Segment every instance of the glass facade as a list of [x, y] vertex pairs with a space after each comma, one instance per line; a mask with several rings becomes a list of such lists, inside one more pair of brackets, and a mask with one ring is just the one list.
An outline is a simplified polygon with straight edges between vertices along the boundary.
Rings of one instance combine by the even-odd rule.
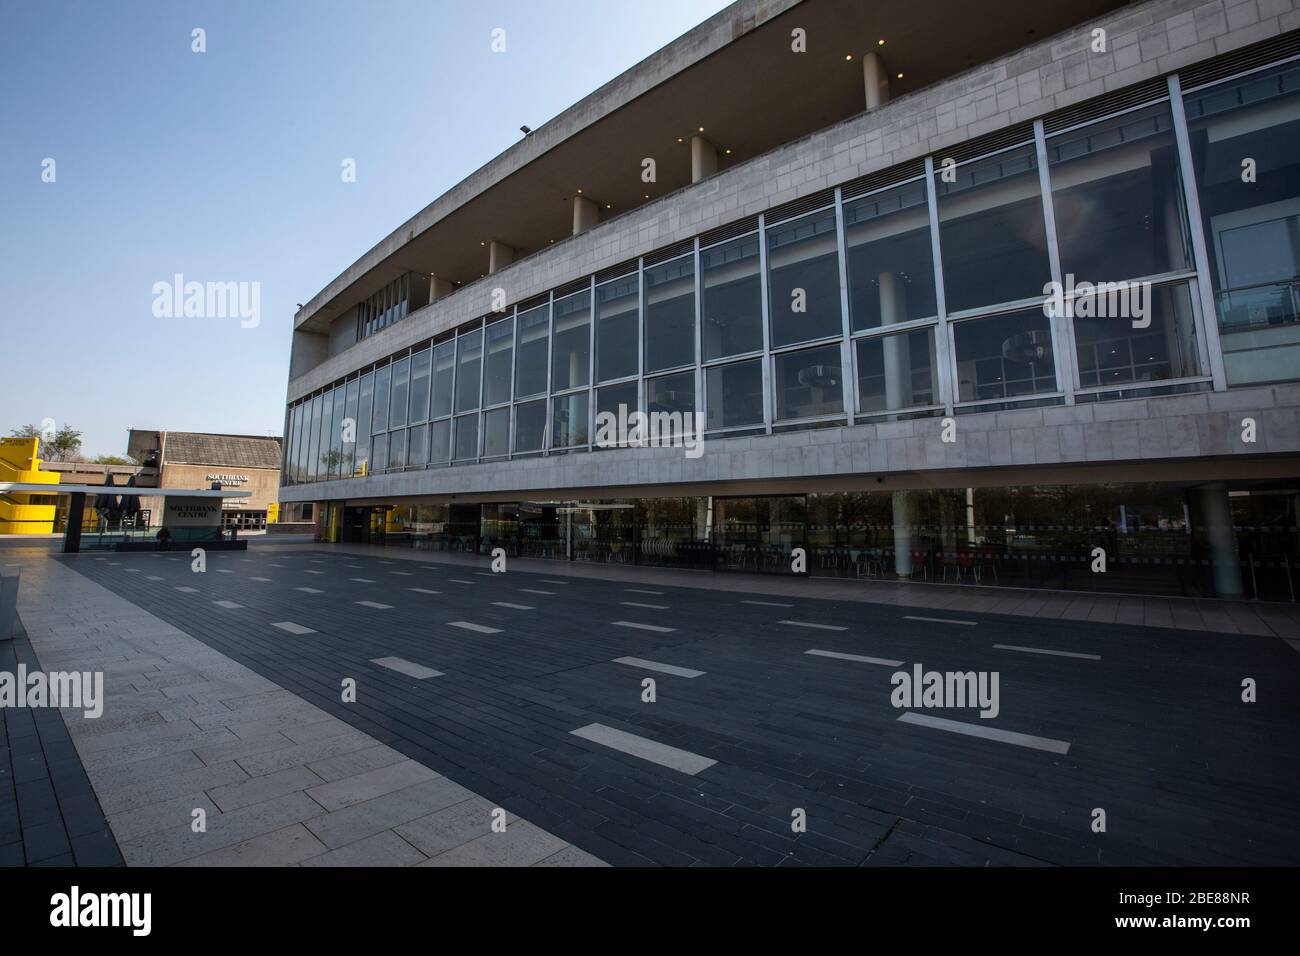
[[[597, 414], [604, 411], [702, 412], [708, 433], [737, 435], [1054, 403], [1059, 404], [1300, 379], [1300, 66], [1291, 62], [1144, 102], [1063, 128], [1039, 123], [1025, 141], [952, 162], [933, 156], [924, 174], [915, 166], [891, 183], [827, 191], [735, 226], [738, 234], [669, 249], [607, 277], [587, 279], [400, 352], [292, 405], [286, 419], [285, 482], [308, 482], [382, 471], [591, 450]], [[1087, 294], [1073, 282], [1136, 290], [1143, 315], [1098, 314], [1109, 293]], [[1065, 315], [1048, 308], [1051, 280], [1067, 285]], [[355, 440], [342, 441], [345, 419], [355, 419]]]

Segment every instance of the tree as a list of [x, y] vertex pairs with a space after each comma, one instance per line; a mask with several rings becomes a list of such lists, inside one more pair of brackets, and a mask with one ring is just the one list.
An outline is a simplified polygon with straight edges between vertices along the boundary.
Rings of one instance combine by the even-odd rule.
[[81, 448], [81, 431], [65, 425], [55, 431], [43, 433], [37, 425], [27, 424], [11, 431], [11, 436], [21, 438], [36, 438], [40, 440], [38, 457], [47, 461], [74, 461]]
[[137, 464], [133, 458], [116, 455], [100, 455], [93, 459], [93, 463], [105, 465], [133, 465]]

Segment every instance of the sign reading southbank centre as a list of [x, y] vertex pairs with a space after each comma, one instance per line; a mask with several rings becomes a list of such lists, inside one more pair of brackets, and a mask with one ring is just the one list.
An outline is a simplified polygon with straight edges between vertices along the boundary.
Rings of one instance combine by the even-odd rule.
[[168, 497], [166, 501], [163, 522], [163, 527], [212, 528], [219, 527], [221, 520], [221, 503], [219, 499], [176, 497]]

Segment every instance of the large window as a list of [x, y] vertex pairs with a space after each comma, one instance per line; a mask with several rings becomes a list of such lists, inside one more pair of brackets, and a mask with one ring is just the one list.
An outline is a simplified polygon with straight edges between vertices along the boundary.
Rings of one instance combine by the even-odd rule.
[[515, 415], [514, 454], [523, 454], [539, 452], [544, 448], [546, 432], [546, 400], [540, 400], [517, 405]]
[[964, 321], [954, 324], [953, 333], [957, 362], [959, 400], [964, 402], [997, 399], [1007, 399], [1057, 391], [1049, 321], [1041, 307], [1007, 314]]
[[347, 478], [355, 473], [357, 417], [359, 380], [354, 379], [347, 383], [344, 416], [342, 427], [342, 441], [339, 475]]
[[757, 233], [702, 250], [703, 293], [702, 302], [704, 359], [709, 360], [761, 350], [763, 346], [762, 313], [758, 238]]
[[706, 370], [706, 426], [711, 431], [764, 424], [762, 359], [753, 359], [732, 364], [712, 367]]
[[[1034, 144], [1030, 143], [981, 159], [935, 172], [947, 309], [950, 313], [1041, 296], [1050, 277], [1041, 194]], [[945, 175], [956, 180], [945, 182]]]
[[426, 348], [413, 356], [411, 362], [410, 406], [409, 419], [411, 423], [418, 423], [425, 421], [429, 416], [430, 379], [431, 371], [431, 349]]
[[453, 386], [455, 362], [455, 342], [453, 338], [438, 345], [433, 349], [433, 379], [432, 383], [431, 418], [438, 418], [451, 414], [453, 404]]
[[859, 339], [855, 342], [858, 386], [858, 411], [864, 415], [880, 414], [914, 407], [937, 405], [934, 328], [923, 328], [916, 331]]
[[765, 228], [768, 251], [767, 262], [769, 274], [769, 306], [771, 317], [771, 345], [775, 347], [839, 335], [843, 333], [838, 261], [838, 247], [835, 212], [833, 208]]
[[[626, 436], [617, 433], [618, 422], [627, 422], [631, 414], [639, 410], [639, 382], [629, 382], [621, 384], [602, 387], [597, 390], [597, 431], [595, 437], [595, 447], [613, 447], [626, 443], [620, 440]], [[601, 430], [600, 413], [607, 413], [613, 416], [615, 427], [614, 431]]]
[[[375, 371], [373, 412], [370, 432], [375, 436], [388, 429], [389, 388], [391, 373], [391, 366], [386, 366]], [[376, 466], [382, 466], [385, 462], [376, 460]]]
[[456, 397], [455, 405], [457, 413], [479, 408], [480, 396], [483, 333], [480, 328], [470, 332], [460, 334], [457, 338], [457, 348]]
[[638, 342], [638, 277], [634, 274], [601, 284], [596, 289], [596, 366], [597, 382], [609, 381], [639, 374]]
[[389, 433], [388, 466], [389, 470], [400, 470], [406, 465], [406, 429], [401, 429]]
[[853, 331], [860, 331], [900, 322], [929, 318], [937, 315], [932, 249], [925, 183], [923, 179], [845, 203], [843, 209], [845, 224], [850, 311]]
[[554, 312], [553, 356], [551, 390], [555, 392], [590, 384], [590, 293], [585, 291], [554, 301]]
[[1119, 280], [1186, 270], [1192, 263], [1169, 103], [1160, 103], [1055, 136], [1047, 142], [1054, 211], [1062, 272], [1088, 282]]
[[329, 445], [327, 455], [328, 473], [330, 478], [336, 478], [340, 476], [342, 469], [342, 439], [345, 398], [345, 386], [338, 386], [332, 391], [333, 403]]
[[486, 459], [507, 457], [509, 453], [510, 408], [506, 406], [485, 412], [483, 416], [483, 442], [482, 457]]
[[421, 467], [427, 463], [428, 450], [427, 445], [428, 425], [418, 425], [409, 429], [405, 464], [409, 467]]
[[776, 420], [786, 420], [843, 414], [843, 376], [839, 343], [833, 345], [782, 353], [774, 356]]
[[510, 401], [514, 329], [513, 319], [508, 318], [489, 325], [486, 330], [487, 346], [483, 387], [483, 402], [485, 406], [492, 406]]
[[587, 445], [589, 441], [588, 403], [590, 394], [586, 391], [553, 398], [552, 431], [552, 447], [559, 449]]
[[1127, 318], [1073, 316], [1081, 388], [1089, 388], [1148, 383], [1194, 376], [1200, 373], [1193, 307], [1189, 286], [1183, 282], [1150, 289], [1145, 316], [1135, 322]]
[[446, 418], [430, 423], [429, 454], [429, 463], [436, 465], [444, 465], [449, 462], [450, 454], [451, 419]]
[[694, 256], [688, 255], [657, 265], [644, 269], [645, 302], [645, 371], [650, 372], [693, 364], [695, 360], [695, 323]]
[[549, 320], [549, 305], [544, 304], [519, 314], [515, 379], [515, 398], [544, 394], [547, 390], [547, 367]]
[[1227, 381], [1233, 385], [1300, 379], [1300, 63], [1291, 63], [1186, 94], [1185, 105]]
[[389, 428], [398, 428], [406, 425], [407, 421], [410, 361], [407, 357], [392, 363], [391, 396], [389, 418]]
[[677, 437], [676, 416], [680, 416], [683, 431], [694, 436], [696, 431], [694, 414], [696, 410], [695, 376], [693, 371], [685, 371], [652, 378], [646, 380], [646, 411], [651, 416], [671, 415], [672, 427], [667, 430], [666, 435]]
[[479, 417], [477, 413], [459, 416], [455, 420], [455, 461], [459, 462], [472, 461], [476, 459], [478, 454], [478, 429]]
[[356, 421], [357, 433], [357, 442], [354, 460], [354, 474], [362, 475], [368, 472], [370, 457], [370, 443], [374, 388], [374, 374], [369, 372], [361, 377]]

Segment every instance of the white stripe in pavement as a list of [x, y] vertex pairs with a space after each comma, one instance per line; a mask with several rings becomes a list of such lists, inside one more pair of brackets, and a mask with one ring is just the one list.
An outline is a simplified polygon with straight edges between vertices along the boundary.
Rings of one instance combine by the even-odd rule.
[[215, 600], [213, 603], [221, 607], [229, 609], [235, 609], [244, 607], [244, 606], [235, 602], [227, 600]]
[[539, 579], [540, 583], [544, 583], [554, 585], [567, 585], [571, 582], [566, 581], [562, 581], [545, 579]]
[[949, 619], [920, 616], [905, 615], [903, 619], [918, 621], [959, 625], [975, 626], [977, 622], [973, 621]]
[[624, 621], [614, 621], [612, 625], [630, 628], [651, 631], [661, 633], [669, 633], [675, 631], [675, 628]]
[[124, 568], [124, 573], [139, 573], [139, 569], [135, 568]]
[[182, 592], [189, 593], [193, 593], [197, 591], [197, 589], [191, 587], [185, 586], [176, 586], [175, 589]]
[[520, 588], [521, 593], [525, 593], [545, 595], [554, 595], [556, 592], [536, 589]]
[[908, 712], [899, 716], [899, 721], [970, 736], [980, 737], [1019, 746], [1061, 754], [1067, 754], [1071, 745], [1068, 742], [989, 727], [982, 725], [956, 721], [912, 712]]
[[498, 629], [469, 622], [459, 621], [449, 622], [449, 626], [455, 627], [480, 633], [493, 634], [502, 632]]
[[299, 591], [306, 593], [312, 594], [316, 594], [323, 593], [323, 590], [303, 586], [305, 587], [297, 587], [293, 589]]
[[394, 606], [387, 604], [365, 600], [353, 602], [359, 605], [375, 609], [390, 609]]
[[667, 606], [644, 603], [632, 602], [625, 601], [619, 603], [624, 606], [638, 607], [641, 608], [659, 610], [666, 610], [670, 608]]
[[267, 566], [274, 567], [285, 567], [285, 565], [277, 563], [269, 563], [269, 565]]
[[235, 572], [229, 569], [216, 569], [217, 573], [226, 573], [230, 574]]
[[491, 602], [496, 606], [519, 610], [535, 610], [535, 606], [531, 606], [507, 602], [497, 601], [498, 602]]
[[295, 623], [286, 621], [273, 623], [272, 626], [282, 629], [292, 634], [299, 635], [312, 633], [316, 633], [314, 630]]
[[255, 576], [250, 578], [252, 580], [262, 582], [271, 582], [272, 579], [264, 577]]
[[1102, 660], [1099, 655], [1020, 646], [999, 644], [995, 644], [993, 648], [1036, 654], [1093, 660]]
[[894, 667], [903, 666], [903, 661], [879, 658], [831, 651], [816, 649], [811, 649], [804, 652], [808, 655], [882, 665]]
[[389, 656], [370, 660], [371, 663], [399, 672], [411, 677], [422, 680], [445, 675], [441, 672], [398, 657]]
[[438, 591], [416, 587], [412, 587], [407, 589], [407, 590], [418, 593], [434, 595], [442, 593]]
[[572, 731], [573, 735], [689, 775], [694, 775], [714, 765], [716, 761], [709, 758], [597, 723], [593, 723]]
[[652, 595], [661, 595], [665, 592], [654, 590], [647, 590], [626, 588], [625, 591], [629, 593], [634, 593]]
[[473, 572], [477, 576], [484, 576], [491, 577], [495, 576], [495, 572]]
[[150, 575], [146, 577], [149, 580], [155, 581], [164, 580], [161, 576]]
[[753, 605], [788, 608], [793, 607], [793, 605], [784, 603], [750, 600], [743, 600], [739, 603]]
[[412, 576], [412, 572], [400, 571], [394, 571], [390, 574], [401, 576]]
[[448, 579], [450, 583], [457, 583], [471, 585], [475, 584], [475, 582], [463, 579]]
[[322, 571], [311, 569], [304, 569], [304, 573], [316, 574], [320, 575], [325, 573]]
[[805, 622], [790, 620], [782, 620], [777, 623], [795, 626], [816, 629], [836, 631], [847, 631], [846, 627], [834, 625], [827, 625], [810, 622]]
[[698, 670], [676, 666], [634, 657], [619, 657], [611, 662], [686, 678], [693, 678], [704, 676], [705, 672]]
[[374, 579], [368, 579], [356, 577], [348, 579], [355, 582], [364, 583], [375, 583]]

